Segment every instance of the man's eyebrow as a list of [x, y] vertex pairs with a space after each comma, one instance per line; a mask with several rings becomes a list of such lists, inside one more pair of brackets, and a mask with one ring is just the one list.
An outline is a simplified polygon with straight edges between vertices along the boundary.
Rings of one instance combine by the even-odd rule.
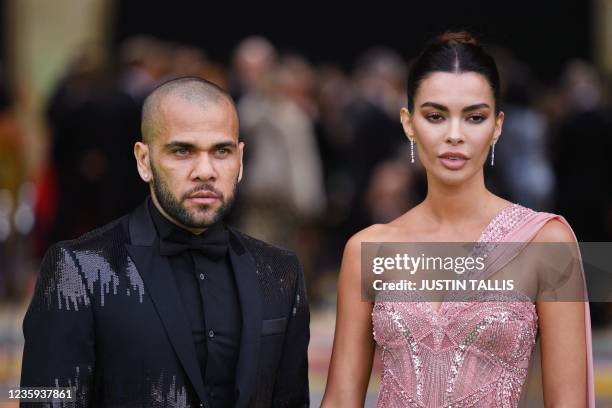
[[182, 148], [187, 149], [194, 149], [195, 145], [191, 143], [187, 142], [176, 141], [172, 142], [171, 142], [164, 145], [164, 149]]
[[[198, 149], [196, 145], [190, 142], [174, 141], [164, 145], [164, 150], [182, 149], [193, 150]], [[225, 142], [220, 142], [213, 145], [212, 149], [229, 148], [237, 148], [237, 143], [233, 141], [223, 141]]]
[[233, 141], [228, 141], [224, 142], [221, 142], [214, 145], [214, 148], [218, 149], [221, 148], [229, 148], [227, 147], [235, 148], [237, 147], [237, 143]]

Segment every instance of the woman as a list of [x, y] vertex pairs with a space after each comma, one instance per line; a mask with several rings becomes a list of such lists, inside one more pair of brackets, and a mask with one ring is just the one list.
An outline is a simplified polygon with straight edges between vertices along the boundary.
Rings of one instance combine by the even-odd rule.
[[[374, 225], [354, 235], [345, 247], [339, 280], [336, 331], [323, 407], [363, 407], [376, 344], [382, 349], [382, 373], [378, 407], [497, 406], [518, 406], [527, 371], [524, 365], [529, 362], [538, 333], [541, 342], [543, 398], [547, 406], [594, 407], [588, 302], [524, 302], [512, 311], [523, 331], [518, 333], [500, 323], [497, 327], [499, 342], [489, 342], [489, 355], [483, 357], [478, 341], [490, 328], [477, 325], [468, 338], [458, 338], [459, 333], [453, 331], [453, 320], [472, 314], [489, 319], [486, 301], [463, 304], [392, 302], [364, 302], [361, 298], [361, 242], [575, 242], [575, 236], [564, 218], [553, 214], [537, 212], [502, 199], [487, 190], [484, 181], [483, 166], [491, 149], [491, 165], [494, 160], [494, 146], [501, 134], [504, 115], [499, 106], [500, 85], [497, 68], [494, 61], [468, 33], [445, 33], [426, 48], [411, 68], [407, 86], [408, 106], [400, 111], [401, 122], [410, 141], [413, 153], [422, 163], [427, 173], [428, 192], [424, 201], [397, 219], [385, 225]], [[502, 357], [507, 339], [511, 343], [517, 336], [528, 340], [521, 345], [525, 358], [518, 367]], [[446, 349], [434, 350], [424, 341], [433, 334], [449, 340]]]

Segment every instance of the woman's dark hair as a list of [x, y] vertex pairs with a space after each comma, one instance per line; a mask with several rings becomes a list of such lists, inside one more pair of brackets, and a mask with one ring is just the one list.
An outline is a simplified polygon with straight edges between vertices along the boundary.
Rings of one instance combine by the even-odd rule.
[[428, 75], [434, 72], [449, 72], [453, 73], [474, 72], [482, 74], [488, 81], [493, 92], [495, 104], [495, 112], [500, 113], [500, 84], [499, 75], [495, 61], [479, 44], [477, 40], [469, 33], [463, 32], [448, 32], [437, 37], [430, 43], [414, 62], [409, 72], [407, 84], [408, 111], [414, 112], [414, 98], [420, 84]]

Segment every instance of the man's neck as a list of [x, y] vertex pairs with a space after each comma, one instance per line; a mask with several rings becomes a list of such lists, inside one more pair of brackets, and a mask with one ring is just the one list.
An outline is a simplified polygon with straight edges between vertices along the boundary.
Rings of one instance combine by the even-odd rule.
[[155, 195], [151, 194], [152, 201], [155, 208], [159, 211], [162, 216], [173, 224], [182, 229], [195, 235], [200, 235], [205, 232], [208, 228], [194, 228], [188, 227], [184, 225], [177, 221], [166, 212], [159, 203]]

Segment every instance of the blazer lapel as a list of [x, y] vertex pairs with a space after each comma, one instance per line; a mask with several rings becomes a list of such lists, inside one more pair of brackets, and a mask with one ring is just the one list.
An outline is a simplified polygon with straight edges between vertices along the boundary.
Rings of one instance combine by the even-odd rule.
[[257, 269], [254, 260], [234, 232], [230, 230], [230, 257], [236, 281], [242, 316], [242, 325], [240, 349], [236, 373], [236, 386], [238, 393], [236, 407], [247, 406], [256, 386], [257, 380], [257, 372], [260, 342], [262, 315], [262, 301]]
[[131, 243], [125, 245], [143, 281], [156, 310], [163, 324], [176, 354], [201, 401], [207, 401], [203, 381], [196, 354], [190, 326], [186, 316], [168, 259], [159, 255], [156, 243], [158, 241], [157, 234], [148, 210], [148, 205], [146, 202], [131, 214], [129, 222], [129, 232]]

